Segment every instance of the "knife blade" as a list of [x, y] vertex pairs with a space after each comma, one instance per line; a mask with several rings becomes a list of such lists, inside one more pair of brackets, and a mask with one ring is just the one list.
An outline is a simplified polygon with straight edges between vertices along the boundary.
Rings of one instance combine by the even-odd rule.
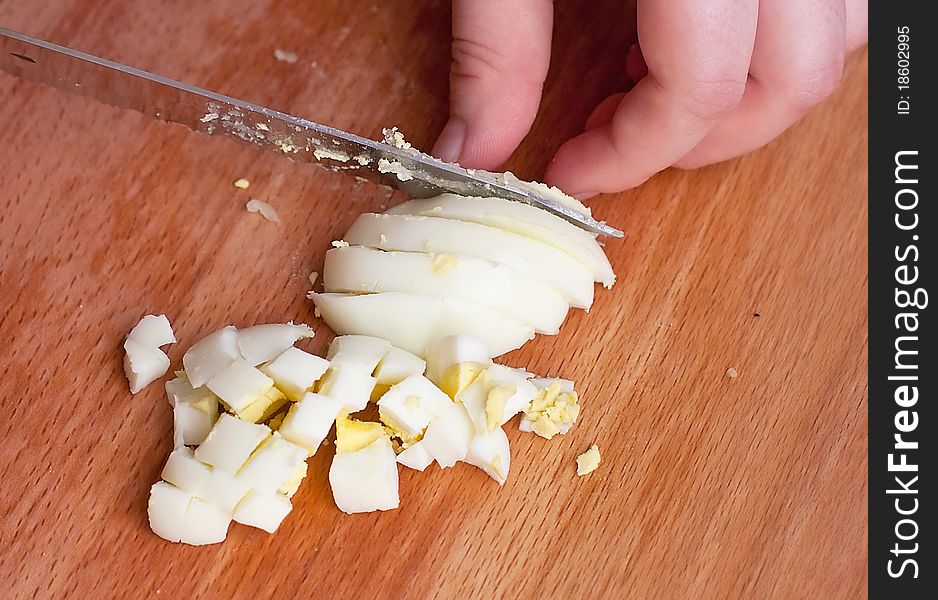
[[90, 97], [116, 107], [132, 109], [157, 119], [183, 125], [199, 133], [224, 136], [285, 155], [292, 159], [399, 188], [417, 197], [428, 197], [446, 192], [469, 196], [498, 197], [530, 204], [548, 211], [590, 232], [620, 238], [622, 232], [528, 187], [509, 175], [468, 169], [443, 161], [414, 149], [392, 130], [385, 130], [385, 141], [377, 141], [177, 81], [0, 27], [0, 69], [19, 78], [47, 84], [65, 92]]

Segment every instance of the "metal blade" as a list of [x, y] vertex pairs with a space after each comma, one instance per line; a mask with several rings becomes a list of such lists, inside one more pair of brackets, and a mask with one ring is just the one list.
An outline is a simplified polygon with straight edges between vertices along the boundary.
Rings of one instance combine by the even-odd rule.
[[546, 210], [594, 233], [622, 238], [622, 232], [521, 185], [501, 174], [468, 170], [424, 154], [406, 145], [380, 142], [186, 84], [5, 29], [0, 28], [0, 69], [20, 78], [48, 84], [67, 92], [90, 97], [114, 106], [132, 109], [154, 118], [183, 125], [197, 132], [228, 137], [287, 155], [293, 159], [400, 188], [418, 197], [427, 197], [445, 192], [471, 196], [489, 196], [524, 202]]

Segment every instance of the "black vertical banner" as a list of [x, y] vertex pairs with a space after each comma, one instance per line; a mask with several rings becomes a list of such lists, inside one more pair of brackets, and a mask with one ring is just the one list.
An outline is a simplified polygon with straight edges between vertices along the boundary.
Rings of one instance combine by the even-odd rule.
[[938, 134], [933, 115], [938, 108], [938, 47], [938, 23], [925, 15], [935, 8], [931, 2], [874, 2], [870, 2], [869, 35], [870, 104], [869, 193], [869, 590], [871, 599], [898, 599], [938, 598], [938, 534], [935, 530], [938, 427], [935, 404], [938, 399], [938, 356], [935, 352], [938, 313], [931, 303], [938, 302], [936, 246], [938, 235], [935, 138]]

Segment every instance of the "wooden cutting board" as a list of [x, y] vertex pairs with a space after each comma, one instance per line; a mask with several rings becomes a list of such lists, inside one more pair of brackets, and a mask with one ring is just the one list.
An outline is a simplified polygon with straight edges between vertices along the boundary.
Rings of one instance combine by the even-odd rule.
[[[160, 383], [131, 398], [121, 370], [121, 342], [142, 314], [166, 312], [181, 342], [168, 350], [175, 366], [188, 345], [221, 325], [296, 320], [313, 324], [319, 334], [307, 347], [322, 352], [332, 336], [305, 299], [308, 272], [320, 269], [324, 252], [358, 215], [398, 201], [388, 191], [102, 105], [0, 75], [0, 541], [0, 576], [6, 597], [692, 598], [856, 598], [866, 589], [866, 239], [867, 57], [854, 56], [838, 93], [770, 146], [750, 156], [694, 172], [666, 171], [638, 189], [593, 201], [596, 214], [625, 230], [625, 238], [606, 245], [620, 280], [612, 291], [600, 291], [591, 313], [574, 312], [557, 337], [541, 337], [503, 359], [512, 365], [579, 382], [582, 417], [570, 434], [548, 442], [510, 428], [512, 474], [503, 489], [471, 466], [401, 473], [402, 508], [389, 513], [346, 516], [335, 508], [325, 479], [332, 453], [318, 452], [292, 512], [275, 536], [234, 524], [224, 544], [199, 549], [166, 543], [148, 530], [145, 499], [171, 447], [171, 414]], [[222, 3], [84, 0], [0, 1], [1, 25], [370, 136], [397, 124], [417, 146], [428, 147], [447, 118], [448, 3], [235, 0]], [[616, 1], [585, 12], [572, 2], [559, 2], [555, 57], [540, 118], [509, 166], [523, 176], [536, 177], [559, 144], [579, 130], [594, 103], [624, 84], [622, 61], [633, 28]], [[573, 458], [596, 442], [604, 461], [592, 476], [577, 479]], [[252, 196], [272, 203], [284, 222], [279, 227], [243, 210]], [[274, 59], [277, 48], [297, 53], [295, 64]], [[241, 176], [252, 181], [247, 192], [231, 186]]]

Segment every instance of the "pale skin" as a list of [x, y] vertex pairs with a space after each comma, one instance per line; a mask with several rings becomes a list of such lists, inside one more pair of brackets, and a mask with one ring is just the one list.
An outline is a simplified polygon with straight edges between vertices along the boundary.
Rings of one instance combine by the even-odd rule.
[[[637, 0], [638, 44], [622, 57], [623, 67], [635, 86], [602, 100], [587, 120], [584, 132], [563, 143], [549, 164], [543, 179], [580, 199], [621, 191], [641, 184], [656, 173], [671, 166], [692, 169], [745, 154], [767, 144], [833, 92], [841, 80], [845, 56], [867, 42], [867, 0]], [[505, 161], [526, 136], [536, 116], [549, 63], [553, 16], [553, 0], [454, 0], [450, 117], [434, 148], [434, 154], [467, 167], [494, 169]]]

